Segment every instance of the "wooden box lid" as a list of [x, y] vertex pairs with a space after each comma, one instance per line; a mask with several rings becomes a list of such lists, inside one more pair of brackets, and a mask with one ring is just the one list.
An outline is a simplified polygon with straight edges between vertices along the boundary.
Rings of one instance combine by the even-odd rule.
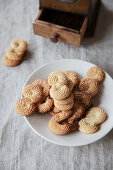
[[44, 8], [58, 10], [65, 12], [74, 13], [82, 15], [87, 15], [89, 10], [90, 2], [92, 0], [40, 0], [40, 8]]

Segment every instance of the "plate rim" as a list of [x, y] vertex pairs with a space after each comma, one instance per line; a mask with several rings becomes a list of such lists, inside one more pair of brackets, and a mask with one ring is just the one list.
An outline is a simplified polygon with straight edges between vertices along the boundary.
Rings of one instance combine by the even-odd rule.
[[[91, 141], [86, 143], [88, 144], [79, 144], [81, 145], [77, 144], [76, 145], [74, 144], [62, 144], [61, 142], [61, 144], [57, 142], [52, 141], [52, 140], [47, 138], [36, 131], [32, 126], [27, 119], [27, 116], [24, 116], [24, 118], [29, 126], [36, 134], [44, 139], [49, 142], [60, 146], [76, 146], [74, 147], [79, 146], [83, 146], [88, 145], [97, 141], [98, 141], [104, 137], [108, 134], [109, 134], [112, 129], [113, 129], [113, 124], [112, 127], [108, 130], [110, 131], [108, 131], [102, 136], [97, 139], [96, 138], [93, 142]], [[83, 62], [87, 64], [91, 64], [93, 66], [99, 66], [97, 65], [87, 61], [76, 59], [60, 59], [58, 60], [53, 60], [44, 64], [43, 64], [36, 69], [29, 75], [22, 88], [23, 89], [27, 83], [27, 82], [35, 72], [36, 72], [47, 65], [50, 64], [57, 62], [61, 62], [65, 60], [68, 60], [66, 61], [71, 60], [78, 61], [79, 63], [79, 61]], [[103, 70], [107, 75], [108, 76], [112, 79], [113, 82], [113, 78], [104, 70]], [[22, 94], [21, 92], [21, 96], [22, 98]]]

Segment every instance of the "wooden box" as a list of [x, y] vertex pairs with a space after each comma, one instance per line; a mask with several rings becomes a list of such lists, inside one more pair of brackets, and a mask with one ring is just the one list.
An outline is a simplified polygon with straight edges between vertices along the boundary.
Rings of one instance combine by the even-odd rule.
[[99, 0], [40, 0], [40, 9], [38, 15], [35, 20], [33, 24], [33, 29], [35, 34], [49, 38], [54, 42], [63, 41], [61, 42], [67, 43], [73, 45], [80, 46], [82, 40], [87, 28], [87, 32], [91, 32], [92, 30], [90, 29], [94, 29], [94, 24], [96, 20], [98, 5], [99, 7]]

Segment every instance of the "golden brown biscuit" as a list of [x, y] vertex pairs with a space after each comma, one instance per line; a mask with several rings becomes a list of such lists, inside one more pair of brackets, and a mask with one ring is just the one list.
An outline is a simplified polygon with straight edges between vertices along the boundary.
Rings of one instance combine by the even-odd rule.
[[59, 84], [66, 85], [67, 83], [67, 79], [64, 73], [63, 73], [59, 71], [54, 71], [56, 72], [52, 72], [48, 77], [48, 82], [50, 86], [52, 86], [56, 84], [57, 83], [61, 83]]
[[35, 80], [32, 84], [34, 84], [42, 87], [43, 93], [43, 100], [47, 99], [46, 98], [50, 93], [50, 87], [47, 80], [45, 79], [39, 79]]
[[60, 100], [64, 99], [70, 95], [70, 91], [68, 87], [65, 85], [61, 86], [61, 87], [56, 84], [57, 85], [53, 85], [50, 90], [50, 94], [53, 99]]
[[67, 85], [67, 86], [70, 90], [71, 91], [72, 91], [74, 86], [72, 81], [69, 79], [68, 78]]
[[94, 124], [95, 125], [103, 123], [107, 118], [107, 115], [103, 109], [98, 107], [93, 107], [90, 109], [89, 110], [86, 114], [87, 121], [91, 123], [89, 124]]
[[59, 113], [55, 112], [57, 113], [53, 112], [53, 110], [51, 110], [47, 113], [51, 116], [53, 116], [57, 114]]
[[88, 78], [90, 78], [94, 79], [98, 82], [100, 83], [104, 81], [105, 75], [102, 69], [96, 66], [92, 66], [94, 67], [89, 68], [86, 74]]
[[100, 126], [98, 125], [91, 125], [90, 123], [86, 122], [88, 121], [84, 118], [80, 120], [79, 123], [79, 131], [86, 134], [90, 134], [94, 133], [99, 130]]
[[66, 105], [73, 102], [74, 98], [74, 96], [72, 92], [67, 98], [60, 100], [53, 99], [55, 100], [53, 101], [57, 104]]
[[16, 113], [17, 113], [22, 116], [24, 116], [31, 115], [36, 109], [36, 108], [35, 104], [30, 101], [31, 100], [27, 98], [23, 98], [19, 100], [15, 105], [15, 109]]
[[45, 101], [46, 102], [43, 102], [37, 103], [37, 106], [38, 112], [43, 113], [47, 112], [51, 110], [54, 104], [54, 103], [53, 99], [52, 99], [48, 97], [47, 98]]
[[32, 84], [28, 84], [30, 85], [26, 85], [23, 90], [22, 94], [25, 98], [29, 98], [33, 103], [38, 103], [40, 100], [41, 102], [41, 100], [43, 96], [42, 88], [39, 86]]
[[[72, 132], [78, 130], [79, 127], [77, 123], [73, 122], [69, 123], [71, 122], [68, 122], [68, 118], [60, 123], [63, 125], [67, 123], [70, 127], [70, 132]], [[70, 115], [70, 117], [71, 117], [71, 116]]]
[[73, 107], [73, 111], [72, 115], [68, 118], [68, 122], [71, 123], [75, 122], [73, 121], [81, 117], [83, 114], [85, 110], [82, 104], [78, 102], [75, 102]]
[[55, 115], [49, 120], [49, 124], [48, 124], [50, 131], [54, 133], [55, 134], [59, 135], [63, 135], [69, 133], [71, 128], [70, 129], [70, 125], [67, 123], [66, 123], [62, 125], [61, 122], [68, 118], [72, 113], [71, 109], [70, 111], [63, 111]]
[[60, 112], [60, 110], [54, 106], [53, 109], [54, 112], [56, 113]]
[[[65, 74], [69, 82], [70, 81], [71, 81], [73, 85], [73, 87], [77, 85], [79, 82], [79, 78], [77, 74], [75, 72], [71, 71], [64, 71], [63, 73]], [[71, 84], [71, 83], [70, 82], [70, 84]], [[70, 85], [70, 87], [71, 87], [71, 86]]]
[[10, 49], [6, 52], [6, 55], [9, 60], [22, 60], [22, 56], [24, 55], [20, 54], [17, 54], [17, 51], [16, 53], [15, 49], [12, 48]]
[[14, 67], [12, 66], [16, 66], [20, 64], [20, 60], [11, 60], [6, 57], [8, 56], [4, 56], [2, 59], [3, 64], [7, 66]]
[[94, 96], [98, 93], [98, 89], [99, 87], [97, 81], [91, 78], [85, 78], [81, 80], [79, 86], [79, 90], [81, 91], [85, 91], [85, 92], [93, 97]]
[[59, 109], [54, 106], [52, 109], [53, 110], [51, 110], [47, 113], [51, 116], [53, 116], [59, 113], [60, 112], [61, 112]]
[[74, 101], [71, 103], [63, 105], [59, 104], [58, 104], [54, 102], [55, 107], [62, 111], [66, 111], [72, 109], [73, 105], [74, 105]]
[[77, 91], [74, 93], [75, 99], [75, 100], [83, 104], [84, 108], [87, 109], [91, 106], [92, 103], [91, 96], [82, 91]]
[[20, 39], [16, 39], [11, 42], [11, 46], [14, 50], [15, 48], [15, 50], [17, 53], [20, 52], [25, 52], [27, 48], [27, 42], [24, 40]]

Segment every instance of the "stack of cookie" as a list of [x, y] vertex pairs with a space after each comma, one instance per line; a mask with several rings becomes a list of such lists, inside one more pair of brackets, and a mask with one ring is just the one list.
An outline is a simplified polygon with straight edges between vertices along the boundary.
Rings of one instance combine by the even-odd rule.
[[51, 87], [50, 92], [50, 96], [53, 98], [55, 107], [61, 111], [66, 111], [72, 109], [72, 108], [74, 104], [74, 96], [72, 92], [73, 88], [74, 87], [78, 84], [79, 80], [79, 79], [77, 75], [77, 74], [71, 71], [59, 72], [61, 71], [55, 71], [50, 74], [48, 78], [48, 82]]
[[[77, 128], [75, 124], [66, 122], [66, 118], [67, 119], [71, 116], [73, 111], [72, 109], [74, 105], [74, 96], [72, 91], [75, 86], [79, 83], [79, 79], [78, 75], [74, 72], [70, 71], [63, 71], [65, 72], [58, 71], [54, 71], [56, 72], [52, 72], [48, 77], [48, 82], [51, 87], [50, 92], [50, 96], [53, 98], [54, 102], [54, 106], [52, 110], [49, 113], [52, 117], [49, 122], [49, 129], [54, 133], [59, 135], [66, 134], [70, 131], [71, 131]], [[62, 125], [59, 124], [62, 122]], [[56, 123], [56, 124], [53, 123], [57, 122]]]
[[2, 59], [3, 63], [5, 64], [3, 65], [10, 66], [16, 66], [22, 61], [22, 57], [23, 57], [25, 52], [27, 48], [27, 44], [26, 41], [19, 39], [15, 39], [17, 40], [13, 40], [10, 45], [11, 45], [11, 47], [6, 53], [6, 54]]

